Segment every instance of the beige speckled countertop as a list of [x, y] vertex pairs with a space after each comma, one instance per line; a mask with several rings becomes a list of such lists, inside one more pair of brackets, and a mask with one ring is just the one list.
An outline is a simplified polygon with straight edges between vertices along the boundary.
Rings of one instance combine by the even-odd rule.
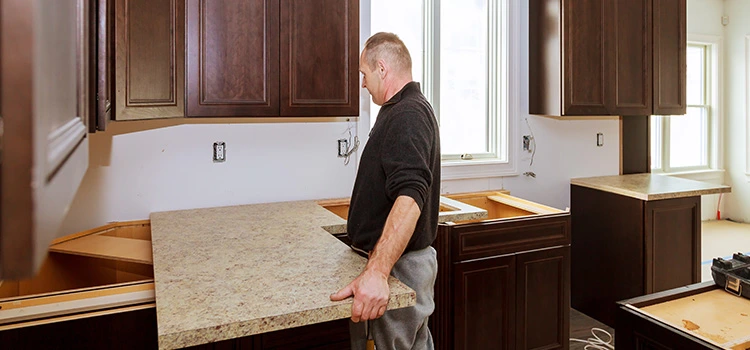
[[[172, 349], [350, 317], [351, 299], [331, 303], [329, 295], [346, 285], [362, 271], [366, 261], [322, 228], [339, 225], [345, 221], [312, 201], [300, 201], [151, 213], [153, 259], [159, 344], [159, 349]], [[389, 309], [411, 306], [416, 302], [415, 292], [391, 276]]]
[[635, 198], [647, 201], [665, 199], [699, 196], [708, 194], [725, 193], [731, 192], [731, 187], [724, 185], [717, 185], [709, 183], [664, 175], [650, 174], [634, 174], [571, 179], [571, 184], [595, 189]]

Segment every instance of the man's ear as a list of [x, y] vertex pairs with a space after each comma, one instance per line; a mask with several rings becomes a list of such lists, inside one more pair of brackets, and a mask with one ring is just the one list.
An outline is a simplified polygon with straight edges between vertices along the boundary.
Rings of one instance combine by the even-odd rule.
[[381, 79], [384, 79], [388, 70], [388, 68], [384, 61], [382, 60], [378, 60], [377, 65], [377, 73]]

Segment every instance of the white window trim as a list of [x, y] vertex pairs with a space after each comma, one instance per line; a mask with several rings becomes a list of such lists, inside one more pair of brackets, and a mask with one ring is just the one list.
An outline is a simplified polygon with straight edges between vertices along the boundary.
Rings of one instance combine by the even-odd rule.
[[[514, 117], [520, 115], [521, 82], [520, 75], [522, 71], [521, 46], [521, 8], [519, 0], [509, 0], [506, 15], [508, 35], [506, 44], [507, 52], [502, 58], [508, 58], [506, 79], [502, 79], [497, 83], [506, 84], [499, 108], [505, 108], [506, 120], [506, 129], [502, 131], [505, 135], [508, 160], [490, 159], [458, 160], [442, 161], [441, 176], [443, 180], [450, 180], [509, 176], [518, 175], [517, 158], [518, 148], [517, 144], [518, 124]], [[432, 69], [432, 63], [425, 60], [425, 68]], [[434, 47], [430, 48], [425, 47], [426, 52], [436, 52]], [[425, 20], [425, 27], [429, 21]], [[426, 1], [426, 5], [432, 1]]]
[[750, 35], [745, 35], [745, 48], [746, 82], [745, 80], [746, 88], [746, 154], [746, 169], [745, 174], [748, 182], [750, 182]]
[[[693, 34], [688, 33], [687, 41], [690, 43], [708, 45], [711, 57], [710, 75], [711, 79], [710, 110], [711, 119], [709, 123], [709, 169], [681, 170], [666, 173], [655, 169], [651, 172], [677, 176], [684, 178], [702, 181], [723, 181], [725, 172], [723, 161], [723, 145], [721, 141], [724, 139], [723, 134], [723, 93], [722, 88], [723, 72], [722, 37], [713, 35]], [[746, 38], [746, 49], [750, 54], [750, 34]], [[750, 182], [750, 154], [748, 157], [748, 169], [747, 174]], [[750, 137], [750, 128], [748, 128], [748, 134]], [[750, 104], [748, 104], [748, 111], [750, 111]], [[750, 150], [750, 141], [747, 142]]]

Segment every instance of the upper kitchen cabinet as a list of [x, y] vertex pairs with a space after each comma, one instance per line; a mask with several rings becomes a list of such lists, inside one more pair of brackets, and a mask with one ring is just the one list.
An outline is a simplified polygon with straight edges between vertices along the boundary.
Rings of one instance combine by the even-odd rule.
[[653, 115], [685, 115], [687, 106], [686, 97], [686, 25], [686, 0], [653, 0], [653, 64], [654, 88]]
[[128, 120], [179, 117], [184, 117], [184, 92], [185, 84], [184, 77], [185, 65], [184, 32], [185, 26], [184, 0], [115, 0], [115, 75], [116, 101], [115, 120]]
[[87, 169], [88, 165], [87, 123], [95, 105], [92, 98], [94, 84], [89, 74], [91, 62], [89, 22], [92, 2], [88, 0], [65, 1], [19, 0], [1, 0], [0, 6], [0, 112], [2, 119], [0, 126], [0, 272], [0, 280], [32, 277], [46, 257], [49, 243], [60, 235], [59, 229]]
[[358, 71], [359, 53], [359, 1], [353, 0], [281, 0], [281, 65], [281, 116], [355, 116], [359, 114], [359, 75]]
[[686, 0], [531, 0], [529, 11], [529, 114], [558, 116], [686, 114], [686, 60]]
[[225, 0], [219, 1], [197, 0], [188, 0], [187, 5], [187, 115], [192, 117], [211, 116], [279, 116], [279, 0]]
[[358, 116], [359, 77], [358, 72], [359, 2], [354, 0], [259, 0], [245, 1], [237, 0], [216, 2], [203, 0], [187, 0], [187, 115], [191, 117], [222, 116]]

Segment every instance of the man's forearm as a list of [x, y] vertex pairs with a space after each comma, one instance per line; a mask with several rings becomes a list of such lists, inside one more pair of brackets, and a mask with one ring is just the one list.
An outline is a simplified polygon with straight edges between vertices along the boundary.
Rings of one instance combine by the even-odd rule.
[[379, 272], [386, 276], [390, 274], [391, 270], [404, 251], [409, 241], [412, 236], [421, 212], [418, 205], [411, 197], [402, 195], [397, 198], [387, 218], [381, 237], [370, 255], [368, 263], [365, 269]]

